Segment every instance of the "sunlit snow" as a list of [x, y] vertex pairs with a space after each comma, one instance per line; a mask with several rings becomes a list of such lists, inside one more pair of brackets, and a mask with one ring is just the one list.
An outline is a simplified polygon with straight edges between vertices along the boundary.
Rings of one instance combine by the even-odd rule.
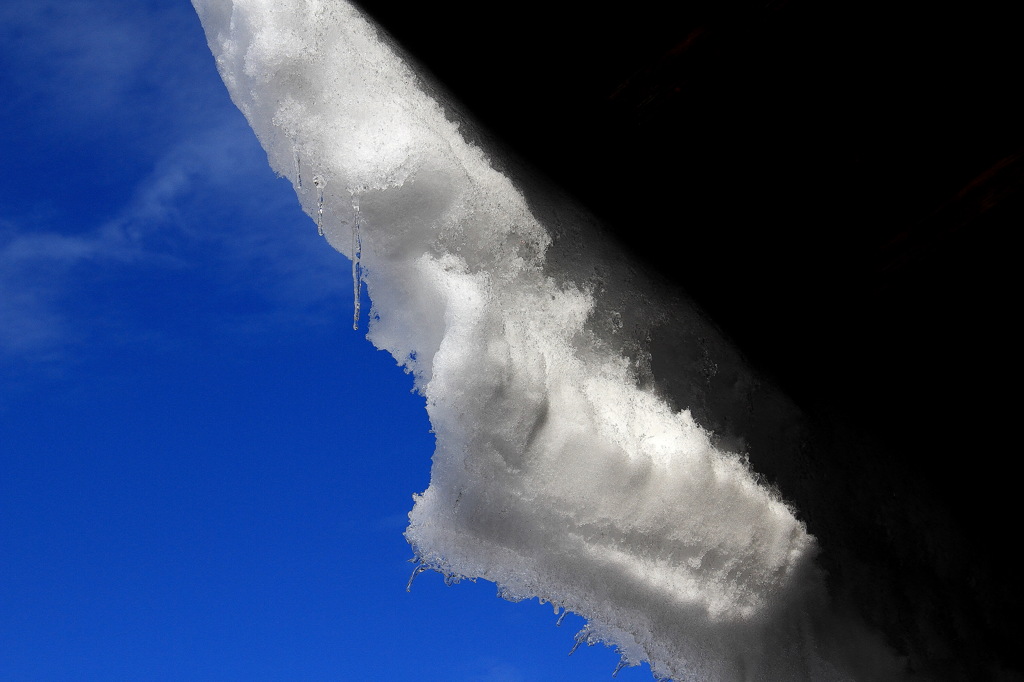
[[[594, 280], [579, 259], [552, 256], [556, 234], [538, 219], [512, 180], [495, 169], [490, 152], [466, 141], [440, 101], [431, 98], [418, 75], [358, 11], [344, 2], [325, 0], [195, 0], [221, 75], [261, 141], [275, 170], [293, 181], [300, 202], [331, 245], [352, 259], [359, 324], [358, 287], [364, 282], [372, 301], [367, 338], [411, 371], [425, 399], [437, 442], [429, 488], [416, 496], [406, 535], [421, 565], [449, 576], [490, 579], [510, 599], [536, 597], [584, 616], [589, 623], [577, 641], [603, 641], [618, 648], [627, 666], [648, 660], [656, 676], [675, 679], [846, 679], [858, 676], [849, 660], [884, 660], [869, 638], [828, 614], [822, 578], [814, 563], [816, 544], [794, 512], [747, 468], [739, 440], [716, 436], [688, 410], [677, 410], [649, 388], [643, 330], [665, 322], [663, 311], [649, 304], [655, 294], [614, 274]], [[700, 328], [701, 348], [734, 373], [725, 390], [741, 393], [756, 383], [710, 326]], [[693, 310], [669, 321], [677, 326], [700, 318]], [[603, 263], [617, 263], [620, 257], [610, 249], [597, 254]]]

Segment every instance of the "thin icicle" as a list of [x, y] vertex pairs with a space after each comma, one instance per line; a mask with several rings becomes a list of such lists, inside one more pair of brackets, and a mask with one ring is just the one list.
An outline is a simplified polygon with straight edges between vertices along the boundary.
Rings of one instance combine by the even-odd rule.
[[301, 172], [301, 163], [299, 154], [297, 150], [294, 150], [294, 156], [297, 188], [300, 193], [304, 191]]
[[414, 569], [408, 581], [406, 591], [411, 593], [411, 588], [416, 577], [421, 573], [426, 570], [427, 570], [427, 566], [424, 564], [418, 564]]
[[322, 175], [314, 175], [313, 182], [318, 191], [317, 206], [318, 206], [317, 221], [318, 236], [324, 236], [323, 224], [324, 202], [324, 187], [326, 182]]
[[360, 226], [360, 217], [358, 199], [353, 196], [354, 217], [352, 227], [352, 270], [354, 299], [353, 330], [359, 330], [361, 287], [361, 241], [359, 232]]
[[589, 646], [593, 644], [590, 638], [590, 632], [588, 628], [584, 626], [575, 636], [575, 642], [568, 655], [571, 657], [582, 643], [586, 642]]

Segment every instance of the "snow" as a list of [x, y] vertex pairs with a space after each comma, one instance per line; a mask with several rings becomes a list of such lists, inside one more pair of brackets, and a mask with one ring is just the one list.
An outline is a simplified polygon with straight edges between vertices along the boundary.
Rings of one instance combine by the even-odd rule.
[[[767, 395], [736, 353], [690, 305], [636, 276], [615, 249], [595, 238], [579, 245], [586, 220], [556, 228], [537, 216], [513, 180], [496, 169], [494, 152], [467, 142], [450, 112], [453, 103], [434, 100], [418, 74], [358, 10], [339, 0], [194, 0], [224, 82], [266, 149], [272, 168], [293, 181], [299, 201], [332, 246], [352, 259], [356, 284], [365, 283], [372, 302], [367, 338], [411, 372], [425, 399], [437, 443], [428, 490], [415, 495], [406, 536], [422, 565], [450, 577], [492, 580], [509, 600], [536, 597], [584, 616], [589, 623], [578, 640], [613, 644], [629, 666], [648, 660], [656, 676], [675, 679], [846, 679], [858, 676], [850, 660], [887, 660], [870, 635], [828, 612], [821, 572], [815, 566], [816, 543], [790, 507], [748, 469], [742, 432], [712, 432], [712, 421], [742, 424], [752, 394]], [[691, 409], [679, 410], [649, 387], [651, 329], [672, 329], [700, 362], [695, 370], [688, 356], [668, 365], [672, 371], [695, 374]]]

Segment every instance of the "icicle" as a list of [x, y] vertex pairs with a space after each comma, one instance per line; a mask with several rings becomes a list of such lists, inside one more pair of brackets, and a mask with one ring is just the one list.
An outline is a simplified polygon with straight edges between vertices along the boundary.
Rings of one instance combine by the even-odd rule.
[[563, 608], [556, 621], [556, 627], [560, 627], [567, 613], [567, 609]]
[[319, 236], [324, 236], [323, 224], [324, 202], [324, 187], [326, 182], [322, 175], [314, 175], [313, 182], [318, 191], [318, 200], [317, 227]]
[[407, 584], [407, 592], [411, 592], [411, 588], [416, 577], [421, 573], [428, 569], [426, 565], [421, 563], [415, 567], [411, 575]]
[[299, 192], [304, 192], [302, 180], [301, 169], [300, 157], [297, 150], [294, 150], [294, 156], [296, 176], [297, 188]]
[[621, 657], [616, 667], [613, 671], [611, 675], [613, 678], [617, 676], [620, 671], [627, 666], [627, 662], [625, 657]]
[[592, 643], [589, 638], [590, 633], [587, 627], [585, 627], [576, 634], [574, 644], [568, 655], [572, 656], [581, 644], [586, 641], [589, 647]]
[[358, 198], [354, 196], [353, 200], [354, 216], [352, 230], [352, 270], [354, 299], [353, 330], [359, 330], [361, 287], [361, 257], [360, 218]]

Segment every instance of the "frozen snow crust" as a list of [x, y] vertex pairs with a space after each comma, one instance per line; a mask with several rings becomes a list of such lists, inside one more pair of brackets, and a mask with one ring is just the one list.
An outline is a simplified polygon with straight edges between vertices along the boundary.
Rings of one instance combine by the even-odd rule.
[[[813, 564], [816, 543], [786, 505], [755, 479], [739, 455], [715, 449], [715, 439], [685, 411], [676, 411], [640, 383], [637, 363], [622, 355], [591, 320], [597, 304], [594, 286], [545, 260], [552, 238], [509, 179], [495, 170], [483, 150], [466, 142], [441, 105], [425, 93], [419, 78], [357, 10], [340, 0], [194, 0], [223, 79], [261, 141], [275, 170], [292, 180], [305, 211], [321, 222], [326, 239], [344, 255], [360, 258], [360, 275], [373, 301], [368, 338], [410, 371], [425, 399], [437, 442], [429, 489], [416, 497], [406, 536], [423, 564], [448, 576], [491, 579], [511, 599], [538, 597], [589, 619], [579, 640], [616, 645], [628, 665], [649, 661], [656, 676], [678, 680], [845, 679], [834, 656], [822, 653], [822, 581]], [[623, 316], [641, 298], [619, 292]]]

